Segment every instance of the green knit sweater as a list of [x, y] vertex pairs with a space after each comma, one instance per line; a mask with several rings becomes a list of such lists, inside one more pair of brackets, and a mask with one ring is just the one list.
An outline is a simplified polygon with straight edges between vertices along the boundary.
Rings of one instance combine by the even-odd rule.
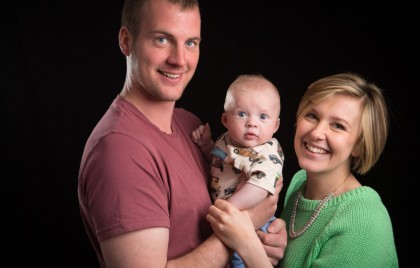
[[[394, 241], [392, 225], [388, 212], [376, 191], [369, 187], [363, 186], [340, 195], [328, 201], [312, 225], [300, 236], [292, 239], [288, 234], [288, 244], [284, 257], [281, 261], [279, 267], [335, 267], [379, 268], [398, 267], [398, 259]], [[300, 170], [294, 176], [286, 192], [285, 205], [280, 217], [285, 220], [289, 231], [291, 214], [297, 194], [300, 188], [305, 186], [306, 174], [305, 170]], [[308, 220], [320, 202], [319, 200], [309, 200], [301, 196], [298, 205], [295, 223], [295, 231], [300, 230]]]

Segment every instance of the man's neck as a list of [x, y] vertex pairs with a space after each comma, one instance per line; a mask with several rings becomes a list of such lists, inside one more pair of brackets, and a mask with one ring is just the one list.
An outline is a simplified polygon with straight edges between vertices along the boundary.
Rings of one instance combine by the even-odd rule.
[[173, 113], [175, 105], [175, 102], [167, 101], [156, 101], [145, 98], [140, 98], [131, 94], [125, 94], [125, 90], [119, 94], [123, 97], [123, 98], [131, 103], [143, 114], [148, 118], [150, 122], [160, 129], [163, 133], [171, 134], [172, 130], [171, 125]]

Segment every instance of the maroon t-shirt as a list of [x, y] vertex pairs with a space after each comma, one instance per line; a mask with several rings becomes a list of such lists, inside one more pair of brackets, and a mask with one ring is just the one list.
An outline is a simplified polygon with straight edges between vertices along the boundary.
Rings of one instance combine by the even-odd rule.
[[183, 255], [195, 248], [211, 234], [211, 228], [205, 218], [211, 202], [208, 192], [207, 184], [209, 171], [209, 165], [196, 145], [192, 142], [191, 134], [201, 123], [197, 117], [184, 109], [176, 108], [172, 120], [173, 134], [167, 134], [161, 131], [130, 103], [118, 96], [94, 129], [86, 144], [79, 173], [78, 192], [82, 218], [89, 237], [97, 253], [100, 264], [104, 264], [99, 242], [111, 237], [131, 231], [154, 227], [166, 227], [170, 229], [168, 259]]

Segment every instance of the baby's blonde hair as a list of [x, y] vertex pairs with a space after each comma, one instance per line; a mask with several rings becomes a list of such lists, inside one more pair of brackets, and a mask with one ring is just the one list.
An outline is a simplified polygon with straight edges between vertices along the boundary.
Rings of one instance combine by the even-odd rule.
[[224, 110], [227, 111], [230, 109], [231, 102], [233, 104], [234, 92], [240, 90], [249, 89], [258, 90], [263, 88], [266, 89], [272, 89], [275, 95], [278, 100], [278, 116], [280, 115], [281, 105], [281, 101], [279, 92], [276, 86], [270, 81], [261, 74], [244, 74], [238, 76], [230, 85], [227, 91], [224, 104]]

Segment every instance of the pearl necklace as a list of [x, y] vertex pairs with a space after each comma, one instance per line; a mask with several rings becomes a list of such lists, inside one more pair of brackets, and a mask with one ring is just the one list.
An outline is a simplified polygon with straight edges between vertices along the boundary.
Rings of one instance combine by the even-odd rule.
[[304, 187], [300, 189], [294, 203], [290, 221], [289, 236], [292, 238], [296, 238], [302, 235], [311, 226], [318, 216], [324, 207], [326, 203], [334, 197], [334, 192], [335, 192], [342, 186], [343, 186], [349, 177], [349, 173], [343, 181], [334, 191], [329, 193], [322, 199], [310, 218], [300, 230], [296, 231], [295, 230], [295, 222], [297, 211], [299, 200], [301, 198]]
[[297, 212], [298, 203], [300, 198], [302, 194], [302, 190], [301, 189], [298, 193], [298, 194], [294, 203], [294, 205], [291, 216], [289, 232], [289, 235], [291, 238], [295, 238], [300, 236], [311, 226], [318, 216], [321, 211], [329, 200], [333, 198], [334, 194], [333, 192], [328, 193], [320, 202], [307, 223], [299, 230], [295, 232], [295, 220]]

